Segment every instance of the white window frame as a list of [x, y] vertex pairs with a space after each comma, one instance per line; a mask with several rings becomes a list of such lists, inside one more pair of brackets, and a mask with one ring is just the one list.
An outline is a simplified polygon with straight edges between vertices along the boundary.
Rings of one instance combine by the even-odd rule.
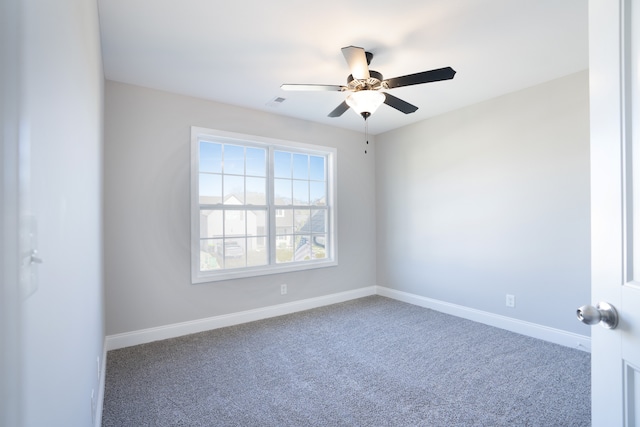
[[[337, 152], [335, 148], [303, 143], [191, 126], [191, 175], [190, 179], [191, 199], [191, 280], [193, 284], [305, 270], [329, 267], [338, 265], [337, 246], [337, 197], [336, 192], [337, 172]], [[199, 191], [199, 144], [202, 139], [216, 142], [247, 146], [259, 146], [267, 149], [268, 162], [267, 193], [268, 228], [267, 237], [270, 254], [268, 265], [239, 268], [204, 271], [200, 271], [200, 214]], [[327, 258], [320, 260], [279, 263], [275, 262], [276, 229], [275, 225], [276, 209], [282, 209], [273, 204], [274, 183], [273, 162], [273, 150], [281, 150], [326, 156], [327, 190]]]

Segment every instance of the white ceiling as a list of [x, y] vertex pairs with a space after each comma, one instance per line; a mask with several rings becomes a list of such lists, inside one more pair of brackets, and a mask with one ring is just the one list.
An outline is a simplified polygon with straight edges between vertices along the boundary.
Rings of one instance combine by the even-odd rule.
[[[359, 131], [364, 131], [363, 119], [350, 110], [337, 119], [327, 116], [347, 95], [339, 92], [284, 92], [279, 87], [284, 83], [346, 84], [348, 68], [340, 48], [351, 45], [362, 47], [375, 54], [370, 67], [388, 78], [449, 66], [458, 72], [453, 80], [392, 89], [390, 93], [419, 107], [417, 112], [407, 115], [384, 105], [368, 120], [370, 133], [378, 134], [446, 112], [588, 68], [587, 0], [353, 0], [306, 2], [298, 0], [243, 1], [197, 0], [98, 0], [105, 75], [107, 79], [153, 88]], [[285, 101], [277, 107], [267, 105], [276, 97], [285, 97]]]

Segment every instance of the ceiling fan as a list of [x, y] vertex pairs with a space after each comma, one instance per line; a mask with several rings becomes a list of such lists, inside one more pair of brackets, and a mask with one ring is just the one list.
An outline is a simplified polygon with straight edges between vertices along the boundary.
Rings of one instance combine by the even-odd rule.
[[291, 91], [328, 91], [351, 92], [349, 96], [327, 116], [332, 117], [338, 117], [351, 107], [366, 120], [383, 103], [388, 105], [406, 114], [415, 112], [418, 107], [385, 92], [380, 91], [406, 86], [452, 79], [457, 72], [450, 67], [441, 68], [388, 79], [384, 79], [381, 73], [368, 68], [374, 55], [360, 47], [350, 46], [341, 49], [351, 72], [347, 79], [347, 85], [299, 84], [282, 84], [281, 89]]

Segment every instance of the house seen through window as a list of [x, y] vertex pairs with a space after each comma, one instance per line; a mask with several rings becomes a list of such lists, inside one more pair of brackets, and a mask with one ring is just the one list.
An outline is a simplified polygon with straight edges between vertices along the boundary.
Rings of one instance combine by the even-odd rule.
[[335, 204], [333, 200], [335, 150], [306, 144], [231, 134], [199, 128], [192, 128], [192, 269], [193, 283], [335, 265]]

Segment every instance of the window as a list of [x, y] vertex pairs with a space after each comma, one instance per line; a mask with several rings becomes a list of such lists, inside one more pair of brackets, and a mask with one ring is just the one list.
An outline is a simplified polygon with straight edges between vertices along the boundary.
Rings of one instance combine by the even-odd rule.
[[192, 282], [197, 283], [336, 265], [335, 184], [336, 149], [193, 127], [191, 149], [192, 163], [191, 174]]

